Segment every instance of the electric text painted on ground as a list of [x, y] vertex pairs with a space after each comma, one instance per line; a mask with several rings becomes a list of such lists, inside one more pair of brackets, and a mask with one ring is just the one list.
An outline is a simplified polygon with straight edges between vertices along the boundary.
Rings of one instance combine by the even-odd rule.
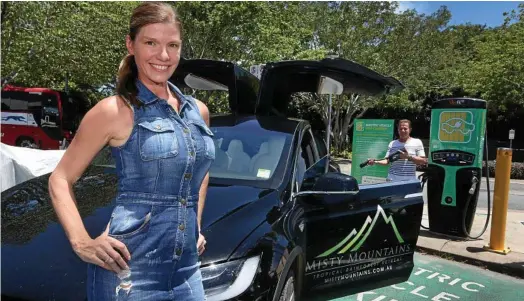
[[483, 300], [495, 301], [500, 300], [511, 301], [524, 300], [524, 280], [513, 278], [471, 266], [426, 255], [417, 254], [415, 256], [415, 268], [408, 281], [394, 285], [341, 298], [331, 299], [331, 301], [398, 301], [424, 300], [439, 301], [460, 300], [464, 301]]
[[[384, 158], [389, 144], [393, 138], [394, 120], [390, 119], [356, 119], [354, 123], [352, 150], [352, 161], [356, 163], [363, 162], [369, 158]], [[359, 184], [369, 184], [385, 182], [388, 172], [388, 167], [378, 165], [370, 166], [360, 169], [355, 163], [351, 171], [352, 176], [356, 178]]]

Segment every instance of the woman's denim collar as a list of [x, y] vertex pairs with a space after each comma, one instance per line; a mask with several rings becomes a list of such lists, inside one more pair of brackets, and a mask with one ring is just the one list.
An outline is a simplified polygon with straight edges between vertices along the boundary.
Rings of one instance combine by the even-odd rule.
[[[158, 96], [157, 96], [150, 90], [138, 79], [136, 80], [137, 94], [137, 99], [145, 105], [151, 104], [152, 103], [160, 99]], [[187, 99], [175, 85], [168, 81], [168, 85], [171, 90], [172, 91], [176, 93], [178, 97], [181, 102], [180, 107], [181, 108], [184, 106], [187, 101]]]

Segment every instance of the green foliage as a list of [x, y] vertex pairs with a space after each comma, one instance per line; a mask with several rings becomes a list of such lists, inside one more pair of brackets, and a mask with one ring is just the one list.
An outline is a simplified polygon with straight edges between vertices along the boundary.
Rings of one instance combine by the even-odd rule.
[[334, 153], [333, 155], [336, 157], [346, 159], [352, 159], [352, 152], [346, 149], [342, 150]]
[[2, 58], [3, 80], [20, 82], [28, 86], [42, 86], [60, 89], [64, 88], [66, 75], [72, 87], [83, 86], [97, 87], [113, 81], [119, 63], [125, 53], [124, 41], [129, 13], [136, 3], [127, 2], [2, 2]]
[[487, 31], [483, 35], [477, 36], [472, 39], [472, 43], [474, 51], [474, 56], [465, 66], [466, 70], [470, 75], [463, 78], [460, 82], [468, 94], [474, 94], [481, 98], [490, 101], [490, 108], [497, 111], [501, 114], [514, 112], [516, 108], [524, 106], [524, 56], [524, 22], [519, 22], [514, 24]]
[[71, 91], [79, 92], [85, 95], [82, 105], [88, 107], [107, 94], [98, 90], [102, 85], [114, 84], [118, 65], [126, 52], [124, 41], [129, 14], [136, 3], [130, 2], [2, 2], [2, 42], [1, 47], [2, 85], [11, 84], [26, 86], [48, 87], [54, 89], [63, 90], [67, 82]]
[[184, 55], [191, 58], [201, 58], [220, 59], [236, 62], [247, 68], [251, 65], [270, 61], [290, 59], [316, 58], [323, 57], [324, 53], [322, 50], [308, 49], [308, 43], [312, 36], [313, 29], [310, 20], [313, 15], [307, 3], [267, 2], [237, 2], [233, 5], [223, 2], [182, 2], [177, 4], [177, 9], [182, 17], [184, 24]]
[[[420, 107], [426, 93], [438, 86], [439, 78], [432, 70], [440, 70], [445, 63], [445, 54], [440, 51], [445, 40], [441, 30], [445, 27], [451, 16], [448, 10], [444, 8], [429, 16], [418, 14], [413, 10], [400, 13], [396, 11], [398, 4], [389, 2], [324, 2], [315, 4], [311, 7], [316, 12], [313, 45], [318, 48], [323, 48], [330, 52], [338, 53], [341, 57], [355, 61], [379, 72], [400, 79], [407, 88], [401, 93], [378, 98], [373, 98], [357, 95], [340, 96], [333, 99], [332, 114], [333, 148], [337, 153], [348, 147], [348, 134], [353, 125], [353, 120], [364, 116], [369, 109], [376, 107], [392, 107], [412, 110]], [[296, 97], [296, 104], [316, 112], [323, 122], [326, 128], [328, 124], [328, 97], [308, 96]]]
[[[524, 4], [520, 4], [519, 10], [506, 13], [506, 23], [500, 27], [490, 28], [474, 24], [448, 25], [451, 15], [445, 6], [428, 16], [413, 10], [398, 12], [398, 2], [192, 2], [175, 2], [183, 23], [183, 55], [188, 58], [205, 58], [238, 62], [242, 67], [273, 61], [295, 59], [321, 59], [329, 53], [337, 53], [343, 58], [355, 61], [384, 74], [401, 80], [406, 88], [400, 93], [379, 98], [374, 98], [352, 95], [333, 98], [333, 145], [337, 153], [348, 147], [347, 135], [355, 118], [365, 117], [369, 109], [404, 111], [406, 115], [418, 114], [428, 108], [431, 100], [444, 96], [472, 96], [488, 99], [490, 111], [508, 114], [498, 118], [508, 118], [524, 107]], [[85, 93], [90, 101], [94, 102], [111, 93], [119, 63], [126, 53], [125, 42], [130, 14], [138, 2], [20, 2], [2, 1], [1, 45], [2, 85], [8, 83], [64, 89], [67, 80], [71, 89]], [[292, 110], [298, 117], [306, 117], [322, 128], [328, 123], [325, 107], [328, 97], [297, 95]], [[227, 112], [227, 97], [223, 94], [200, 92], [194, 96], [205, 101], [213, 112]]]

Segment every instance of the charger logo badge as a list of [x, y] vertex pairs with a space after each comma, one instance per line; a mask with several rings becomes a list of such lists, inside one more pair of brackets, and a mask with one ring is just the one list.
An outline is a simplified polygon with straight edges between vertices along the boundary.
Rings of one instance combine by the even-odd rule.
[[358, 121], [356, 124], [356, 130], [359, 131], [363, 131], [364, 129], [364, 122]]
[[466, 143], [470, 142], [475, 129], [475, 125], [473, 122], [473, 113], [466, 111], [444, 111], [440, 113], [439, 122], [439, 130], [438, 135], [439, 141], [443, 142]]

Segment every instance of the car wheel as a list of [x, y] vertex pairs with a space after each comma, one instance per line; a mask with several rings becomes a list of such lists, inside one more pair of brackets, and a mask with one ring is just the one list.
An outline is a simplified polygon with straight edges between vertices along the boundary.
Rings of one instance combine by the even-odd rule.
[[279, 301], [294, 301], [295, 299], [295, 279], [293, 270], [292, 270], [288, 273], [285, 284], [280, 296]]
[[20, 147], [31, 148], [38, 148], [36, 144], [34, 142], [32, 138], [27, 137], [23, 136], [23, 137], [18, 138], [16, 142], [16, 145]]

